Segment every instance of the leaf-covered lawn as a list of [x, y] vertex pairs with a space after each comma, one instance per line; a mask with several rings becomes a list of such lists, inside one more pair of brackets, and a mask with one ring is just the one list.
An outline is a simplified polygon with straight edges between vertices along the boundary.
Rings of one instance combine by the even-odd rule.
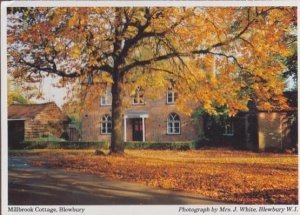
[[[129, 150], [128, 150], [124, 156], [100, 156], [94, 155], [92, 150], [50, 150], [37, 152], [38, 156], [33, 159], [34, 165], [42, 165], [46, 162], [49, 165], [55, 167], [62, 167], [68, 170], [90, 173], [110, 178], [139, 183], [161, 188], [198, 193], [211, 198], [236, 203], [259, 204], [298, 204], [298, 162], [297, 155], [254, 153], [250, 152], [213, 149], [206, 150], [188, 151]], [[37, 153], [31, 153], [32, 156]]]

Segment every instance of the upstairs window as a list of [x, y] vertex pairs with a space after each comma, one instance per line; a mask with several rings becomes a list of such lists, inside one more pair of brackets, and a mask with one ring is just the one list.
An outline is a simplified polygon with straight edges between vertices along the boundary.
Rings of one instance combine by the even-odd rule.
[[110, 115], [106, 114], [102, 117], [101, 124], [101, 134], [111, 134], [112, 130], [112, 120]]
[[233, 121], [226, 121], [224, 125], [223, 135], [226, 136], [233, 136], [234, 134], [234, 128]]
[[112, 94], [111, 92], [107, 90], [104, 95], [101, 96], [100, 101], [101, 106], [107, 106], [112, 105]]
[[176, 114], [176, 113], [172, 113], [168, 116], [167, 123], [167, 134], [180, 134], [180, 119], [179, 115]]
[[133, 104], [135, 105], [142, 104], [146, 103], [144, 101], [144, 90], [140, 87], [138, 87], [133, 97]]
[[168, 88], [167, 95], [167, 104], [173, 104], [175, 103], [178, 96], [177, 92], [173, 92], [175, 91], [171, 88]]

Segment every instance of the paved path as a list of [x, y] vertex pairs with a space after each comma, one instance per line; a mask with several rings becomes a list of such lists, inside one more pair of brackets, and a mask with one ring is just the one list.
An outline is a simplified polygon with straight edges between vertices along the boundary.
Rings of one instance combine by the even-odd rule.
[[171, 191], [152, 188], [138, 184], [124, 182], [102, 178], [97, 176], [80, 173], [71, 173], [61, 169], [56, 169], [44, 167], [40, 168], [30, 166], [24, 157], [9, 157], [8, 181], [9, 195], [8, 200], [9, 204], [18, 205], [130, 205], [166, 205], [195, 204], [199, 205], [216, 204], [223, 204], [223, 203], [210, 200], [202, 196], [188, 193]]

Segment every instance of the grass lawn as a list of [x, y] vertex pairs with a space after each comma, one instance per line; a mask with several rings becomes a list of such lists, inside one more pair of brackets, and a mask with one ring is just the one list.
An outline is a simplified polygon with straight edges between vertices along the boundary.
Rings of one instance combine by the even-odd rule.
[[211, 198], [235, 203], [256, 204], [298, 204], [298, 156], [296, 155], [265, 153], [258, 153], [220, 149], [205, 149], [203, 150], [179, 151], [139, 150], [127, 150], [125, 156], [98, 156], [93, 154], [94, 150], [34, 150], [29, 153], [23, 152], [13, 152], [12, 155], [20, 153], [25, 155], [32, 156], [32, 163], [35, 165], [42, 165], [46, 163], [50, 166], [64, 168], [70, 171], [77, 171], [89, 173], [120, 180], [145, 184], [154, 187], [198, 193]]

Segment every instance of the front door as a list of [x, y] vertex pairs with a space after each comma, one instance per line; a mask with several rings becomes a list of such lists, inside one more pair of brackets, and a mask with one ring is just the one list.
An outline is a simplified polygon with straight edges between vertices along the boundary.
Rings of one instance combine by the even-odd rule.
[[136, 118], [138, 119], [132, 119], [132, 124], [133, 128], [132, 126], [133, 134], [133, 141], [142, 141], [143, 139], [143, 130], [142, 119], [140, 118]]
[[17, 120], [13, 121], [8, 121], [8, 147], [13, 149], [17, 149], [21, 147], [21, 142], [24, 141], [25, 132], [24, 127], [24, 121], [22, 120]]

